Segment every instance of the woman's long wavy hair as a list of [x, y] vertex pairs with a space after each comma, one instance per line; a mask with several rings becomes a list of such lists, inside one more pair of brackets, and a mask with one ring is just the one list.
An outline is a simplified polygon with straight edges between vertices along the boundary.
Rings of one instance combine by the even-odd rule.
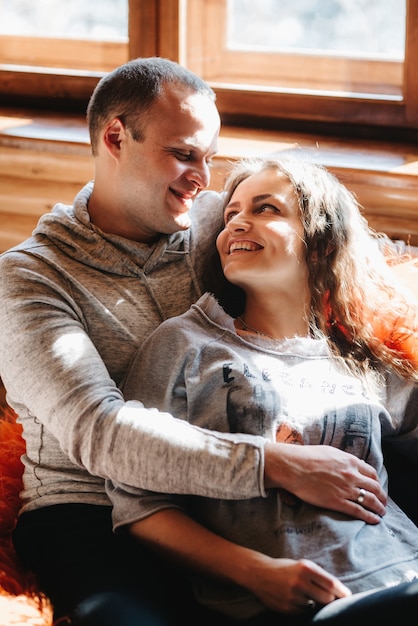
[[[390, 367], [403, 377], [418, 380], [418, 367], [402, 348], [402, 339], [409, 338], [418, 343], [418, 308], [399, 287], [382, 250], [382, 241], [390, 241], [375, 233], [368, 225], [353, 194], [324, 167], [301, 158], [276, 155], [241, 160], [233, 168], [224, 187], [224, 207], [228, 204], [232, 195], [239, 184], [251, 175], [270, 169], [282, 172], [292, 181], [298, 202], [303, 225], [311, 298], [311, 332], [327, 337], [332, 352], [357, 373], [373, 370], [380, 373]], [[224, 279], [223, 286], [216, 294], [224, 308], [235, 317], [244, 311], [245, 297], [242, 291]]]

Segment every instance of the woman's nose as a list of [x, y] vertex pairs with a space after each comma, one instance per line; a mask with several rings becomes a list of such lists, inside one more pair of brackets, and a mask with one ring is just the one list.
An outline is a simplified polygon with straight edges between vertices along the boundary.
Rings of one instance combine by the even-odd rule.
[[250, 224], [247, 218], [243, 212], [239, 212], [230, 219], [227, 223], [227, 227], [230, 232], [234, 232], [238, 231], [247, 230], [250, 228]]

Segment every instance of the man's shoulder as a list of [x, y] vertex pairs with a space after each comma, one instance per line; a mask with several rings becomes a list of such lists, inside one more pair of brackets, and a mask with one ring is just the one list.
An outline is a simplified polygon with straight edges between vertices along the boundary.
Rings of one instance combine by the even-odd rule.
[[223, 194], [223, 192], [219, 192], [214, 190], [209, 189], [205, 189], [205, 190], [200, 191], [195, 200], [194, 204], [198, 203], [200, 201], [209, 201], [213, 200], [217, 201], [222, 202]]
[[215, 191], [207, 190], [199, 193], [193, 204], [191, 213], [193, 226], [201, 227], [212, 230], [220, 227], [222, 223], [223, 207], [222, 196], [223, 195]]
[[37, 236], [32, 236], [10, 248], [4, 251], [0, 255], [0, 262], [2, 265], [15, 262], [16, 261], [20, 262], [21, 259], [32, 252], [44, 247], [46, 243], [43, 239]]
[[212, 211], [215, 211], [219, 213], [222, 211], [222, 194], [215, 191], [210, 190], [206, 190], [200, 192], [194, 201], [192, 211], [196, 213], [200, 213], [209, 209]]

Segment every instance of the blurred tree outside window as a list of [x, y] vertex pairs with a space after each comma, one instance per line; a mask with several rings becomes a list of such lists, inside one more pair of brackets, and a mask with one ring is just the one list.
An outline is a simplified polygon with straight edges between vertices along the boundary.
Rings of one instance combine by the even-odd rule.
[[126, 41], [128, 34], [128, 0], [0, 0], [0, 34], [27, 36], [82, 39], [100, 39], [108, 41]]
[[228, 0], [228, 46], [232, 49], [250, 49], [254, 51], [305, 51], [363, 58], [383, 58], [402, 61], [404, 57], [406, 4], [403, 0], [260, 0], [256, 3], [252, 0]]

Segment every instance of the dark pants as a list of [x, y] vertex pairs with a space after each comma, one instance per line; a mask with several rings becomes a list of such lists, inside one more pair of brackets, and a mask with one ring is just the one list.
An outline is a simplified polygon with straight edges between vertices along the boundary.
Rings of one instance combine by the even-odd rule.
[[[57, 505], [21, 515], [14, 533], [14, 541], [19, 556], [38, 576], [42, 589], [53, 603], [55, 620], [68, 615], [73, 625], [81, 626], [182, 626], [187, 622], [200, 626], [233, 626], [240, 623], [200, 606], [195, 600], [188, 580], [179, 568], [174, 567], [145, 548], [127, 534], [116, 535], [112, 532], [110, 508], [87, 505]], [[375, 626], [391, 622], [403, 626], [416, 626], [418, 611], [418, 581], [368, 595], [358, 600], [355, 596], [347, 601], [333, 603], [316, 614], [309, 613], [296, 617], [267, 613], [242, 623], [246, 626], [305, 626], [310, 624], [328, 626]], [[412, 614], [411, 618], [404, 617], [409, 610]]]
[[395, 586], [364, 594], [356, 594], [349, 598], [332, 603], [323, 608], [313, 619], [313, 624], [320, 626], [384, 626], [388, 625], [407, 626], [415, 626], [418, 622], [418, 579], [414, 581], [400, 584]]
[[[50, 506], [20, 516], [13, 538], [18, 555], [37, 575], [42, 589], [53, 603], [55, 620], [67, 615], [72, 617], [72, 623], [120, 626], [136, 624], [147, 625], [176, 625], [176, 621], [183, 624], [184, 611], [189, 610], [192, 615], [201, 609], [194, 600], [189, 584], [181, 572], [165, 563], [127, 534], [123, 533], [116, 535], [112, 532], [110, 507], [73, 504]], [[111, 618], [114, 608], [118, 606], [118, 619]], [[97, 618], [86, 618], [94, 614]]]

